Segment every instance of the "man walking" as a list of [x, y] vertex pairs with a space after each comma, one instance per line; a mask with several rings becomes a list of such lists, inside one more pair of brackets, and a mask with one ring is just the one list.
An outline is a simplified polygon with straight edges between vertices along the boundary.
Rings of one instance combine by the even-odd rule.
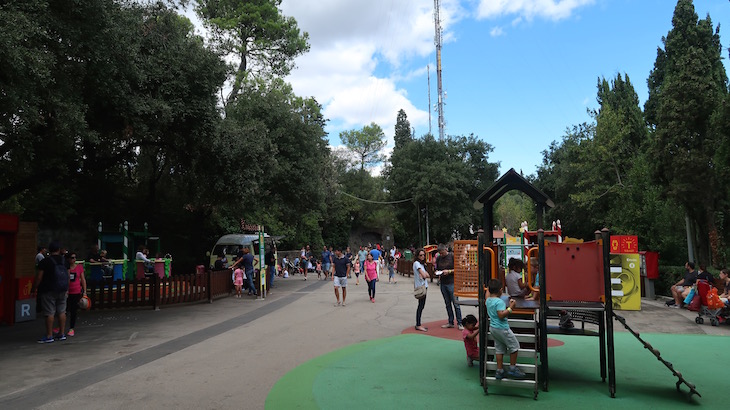
[[358, 252], [358, 258], [360, 266], [360, 272], [364, 272], [364, 263], [366, 259], [368, 252], [368, 251], [364, 246], [360, 246], [360, 250]]
[[324, 273], [324, 279], [327, 280], [328, 276], [328, 274], [330, 274], [332, 258], [332, 254], [328, 249], [326, 245], [325, 245], [321, 254], [322, 266], [322, 273]]
[[[38, 340], [38, 343], [50, 343], [54, 342], [53, 331], [54, 317], [58, 316], [59, 328], [61, 332], [65, 332], [66, 312], [66, 304], [69, 286], [69, 277], [64, 258], [60, 253], [60, 245], [56, 242], [52, 242], [48, 247], [50, 255], [39, 262], [35, 280], [31, 290], [31, 295], [35, 296], [37, 292], [40, 300], [41, 309], [46, 317], [45, 324], [45, 336]], [[66, 335], [63, 333], [58, 334], [58, 340], [66, 340]]]
[[[350, 269], [350, 261], [342, 253], [341, 247], [337, 247], [335, 251], [335, 256], [333, 262], [332, 272], [334, 281], [334, 291], [336, 298], [336, 302], [335, 307], [346, 306], [345, 302], [346, 298], [347, 277]], [[339, 296], [339, 289], [342, 288], [342, 297], [341, 302]]]
[[435, 260], [435, 268], [437, 272], [441, 272], [440, 279], [440, 289], [445, 302], [448, 319], [448, 323], [441, 326], [443, 328], [454, 328], [454, 311], [456, 314], [456, 319], [459, 330], [463, 330], [461, 311], [460, 306], [457, 302], [458, 300], [454, 295], [454, 258], [453, 253], [448, 252], [447, 247], [443, 244], [438, 244], [438, 254]]

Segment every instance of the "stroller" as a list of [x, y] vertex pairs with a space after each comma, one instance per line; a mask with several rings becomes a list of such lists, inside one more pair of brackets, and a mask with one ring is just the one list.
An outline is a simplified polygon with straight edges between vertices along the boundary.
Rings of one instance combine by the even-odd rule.
[[711, 286], [707, 280], [698, 280], [696, 284], [697, 288], [697, 296], [700, 301], [700, 306], [698, 311], [698, 315], [695, 319], [696, 324], [703, 324], [705, 316], [710, 318], [710, 322], [712, 326], [717, 326], [719, 323], [719, 316], [723, 308], [710, 308], [708, 301], [708, 294], [711, 288]]

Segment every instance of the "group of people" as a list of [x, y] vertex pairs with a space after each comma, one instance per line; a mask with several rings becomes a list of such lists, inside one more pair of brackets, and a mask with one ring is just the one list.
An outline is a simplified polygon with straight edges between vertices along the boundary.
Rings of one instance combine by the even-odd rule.
[[[693, 287], [698, 280], [704, 280], [708, 282], [712, 285], [714, 281], [713, 275], [707, 270], [705, 265], [700, 264], [698, 270], [695, 269], [695, 263], [689, 261], [685, 263], [685, 272], [683, 278], [669, 288], [672, 295], [672, 300], [667, 301], [666, 305], [671, 308], [683, 308], [688, 304], [687, 300]], [[727, 269], [722, 269], [719, 275], [722, 283], [723, 289], [718, 289], [719, 296], [726, 306], [730, 306], [728, 300], [730, 296], [730, 271]]]
[[[37, 297], [41, 311], [45, 318], [45, 334], [37, 342], [42, 343], [51, 343], [57, 340], [62, 341], [75, 335], [75, 329], [80, 301], [86, 295], [87, 289], [83, 266], [76, 263], [77, 257], [76, 252], [63, 250], [58, 242], [52, 242], [47, 247], [39, 247], [36, 262], [37, 273], [31, 289], [31, 296]], [[87, 260], [103, 261], [102, 253], [98, 251], [98, 246], [94, 245]], [[69, 325], [68, 331], [66, 330], [67, 314]], [[58, 319], [58, 327], [53, 326]]]
[[[454, 328], [456, 325], [461, 332], [465, 330], [458, 298], [454, 294], [454, 255], [449, 250], [445, 244], [439, 244], [437, 250], [434, 262], [435, 272], [439, 279], [439, 286], [445, 305], [447, 316], [447, 322], [440, 327], [444, 328]], [[422, 286], [428, 289], [428, 280], [430, 276], [426, 269], [426, 252], [422, 249], [416, 250], [415, 260], [413, 264], [414, 280], [414, 288], [418, 288]], [[429, 330], [421, 324], [421, 320], [422, 312], [425, 306], [426, 297], [418, 298], [418, 305], [416, 315], [416, 323], [415, 330], [426, 332]]]

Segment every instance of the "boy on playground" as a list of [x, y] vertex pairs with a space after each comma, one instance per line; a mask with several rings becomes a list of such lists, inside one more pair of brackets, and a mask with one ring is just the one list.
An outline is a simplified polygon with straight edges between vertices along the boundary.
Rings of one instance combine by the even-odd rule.
[[467, 364], [469, 367], [473, 367], [473, 361], [479, 360], [479, 352], [477, 342], [477, 338], [479, 334], [478, 321], [474, 315], [468, 314], [462, 321], [464, 328], [462, 331], [462, 336], [465, 345], [467, 356]]
[[[502, 291], [502, 285], [500, 281], [496, 279], [491, 279], [488, 285], [486, 305], [488, 314], [490, 319], [490, 332], [495, 340], [497, 368], [495, 378], [499, 380], [506, 376], [515, 379], [519, 379], [524, 377], [525, 373], [515, 365], [519, 349], [519, 343], [516, 337], [510, 328], [507, 319], [515, 305], [514, 299], [509, 299], [509, 307], [507, 307], [504, 301], [500, 298]], [[503, 368], [503, 356], [507, 351], [510, 356], [510, 367], [506, 374]]]

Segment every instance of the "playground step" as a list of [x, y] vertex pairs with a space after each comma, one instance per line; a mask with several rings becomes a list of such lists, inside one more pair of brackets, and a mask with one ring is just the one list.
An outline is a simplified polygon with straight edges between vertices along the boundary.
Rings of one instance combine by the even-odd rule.
[[[537, 370], [537, 366], [533, 364], [529, 364], [517, 363], [516, 366], [521, 369], [524, 373], [529, 374], [535, 374]], [[498, 363], [489, 361], [490, 362], [486, 362], [487, 370], [494, 371], [498, 370], [497, 369], [497, 364]], [[504, 366], [508, 366], [506, 363]]]
[[524, 319], [510, 319], [508, 320], [510, 328], [525, 328], [534, 329], [536, 325], [535, 321], [534, 320]]
[[[516, 339], [517, 337], [518, 342], [523, 343], [536, 343], [536, 335], [532, 334], [523, 334], [515, 333]], [[488, 332], [488, 337], [492, 339], [491, 333], [492, 332]]]
[[[520, 349], [518, 352], [518, 357], [536, 358], [537, 354], [536, 350], [532, 349]], [[488, 355], [495, 355], [496, 353], [496, 348], [492, 346], [488, 346], [486, 350]]]
[[519, 379], [507, 379], [509, 378], [501, 379], [497, 379], [492, 376], [488, 376], [484, 379], [490, 385], [500, 385], [513, 387], [524, 388], [535, 389], [536, 385], [537, 384], [535, 380], [527, 379], [517, 380]]

